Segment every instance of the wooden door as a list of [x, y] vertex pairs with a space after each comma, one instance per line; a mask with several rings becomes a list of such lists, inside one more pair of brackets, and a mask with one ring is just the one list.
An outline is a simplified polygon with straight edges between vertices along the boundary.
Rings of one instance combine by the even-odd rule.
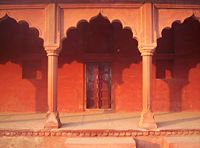
[[111, 96], [111, 64], [109, 63], [86, 63], [86, 87], [87, 91], [86, 89], [87, 100], [86, 98], [87, 104], [87, 108], [90, 109], [107, 109], [111, 107], [111, 102], [110, 104]]

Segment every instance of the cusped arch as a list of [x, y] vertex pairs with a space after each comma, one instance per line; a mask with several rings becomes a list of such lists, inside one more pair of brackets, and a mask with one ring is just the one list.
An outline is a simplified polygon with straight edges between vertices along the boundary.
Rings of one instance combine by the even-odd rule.
[[107, 62], [112, 63], [112, 71], [113, 83], [112, 81], [113, 86], [118, 85], [123, 83], [123, 72], [125, 69], [129, 69], [132, 64], [139, 64], [135, 67], [139, 68], [140, 66], [141, 56], [138, 49], [138, 42], [133, 36], [132, 30], [128, 27], [123, 27], [122, 23], [118, 20], [113, 20], [115, 21], [110, 22], [107, 17], [105, 17], [100, 13], [96, 16], [91, 18], [90, 21], [85, 20], [81, 20], [77, 23], [76, 27], [72, 27], [68, 29], [66, 33], [66, 37], [62, 41], [61, 52], [59, 58], [59, 67], [62, 69], [64, 64], [73, 64], [74, 61], [80, 63], [84, 64], [88, 62]]
[[199, 33], [200, 35], [200, 23], [198, 19], [193, 15], [184, 20], [182, 23], [178, 20], [174, 21], [171, 26], [172, 27], [167, 27], [162, 30], [162, 37], [158, 39], [157, 40], [157, 46], [156, 53], [162, 53], [162, 54], [166, 53], [183, 54], [187, 54], [196, 55], [196, 53], [200, 52], [200, 50], [198, 50], [198, 47], [200, 39]]
[[[61, 45], [61, 52], [60, 59], [61, 59], [66, 55], [70, 55], [70, 58], [74, 57], [74, 60], [77, 60], [81, 56], [84, 54], [109, 54], [113, 56], [128, 57], [128, 56], [136, 59], [138, 59], [134, 61], [139, 61], [140, 59], [140, 54], [138, 50], [138, 41], [133, 37], [133, 33], [130, 27], [123, 27], [122, 23], [118, 20], [113, 20], [111, 23], [108, 18], [99, 13], [97, 16], [92, 17], [89, 21], [85, 20], [81, 20], [77, 23], [76, 27], [71, 27], [67, 30], [66, 34], [66, 38], [63, 38]], [[70, 62], [69, 60], [67, 63]]]
[[39, 55], [44, 54], [43, 39], [39, 37], [39, 32], [36, 28], [30, 27], [29, 28], [29, 24], [25, 21], [21, 21], [17, 22], [17, 21], [6, 14], [4, 17], [0, 18], [0, 45], [1, 43], [0, 52], [1, 63], [4, 63], [8, 61], [10, 61], [18, 64], [22, 63], [17, 59], [25, 54], [34, 54]]
[[44, 34], [41, 27], [39, 25], [35, 26], [34, 22], [30, 19], [26, 17], [25, 18], [21, 18], [15, 15], [12, 14], [14, 13], [9, 13], [9, 11], [7, 12], [3, 12], [5, 13], [1, 14], [0, 19], [6, 19], [4, 18], [9, 17], [14, 20], [18, 23], [26, 22], [24, 23], [28, 24], [29, 28], [31, 28], [32, 30], [32, 28], [36, 29], [38, 33], [40, 38], [43, 38], [43, 34]]
[[[156, 77], [162, 80], [167, 84], [169, 88], [170, 104], [170, 111], [182, 111], [183, 99], [189, 99], [182, 93], [186, 86], [192, 87], [191, 81], [189, 78], [191, 78], [190, 71], [194, 68], [197, 70], [196, 66], [200, 63], [200, 23], [198, 19], [193, 15], [184, 20], [183, 22], [178, 21], [174, 21], [171, 26], [162, 30], [162, 37], [157, 40], [157, 47], [155, 55], [156, 67]], [[192, 77], [199, 77], [193, 75]]]
[[[185, 63], [187, 64], [176, 66], [178, 67], [182, 67], [185, 71], [184, 79], [185, 78], [187, 78], [189, 69], [196, 66], [200, 61], [200, 48], [199, 50], [200, 42], [200, 23], [198, 19], [193, 15], [184, 20], [182, 23], [179, 21], [174, 21], [169, 29], [169, 27], [163, 29], [162, 32], [162, 37], [158, 39], [157, 38], [157, 42], [156, 57], [160, 58], [160, 55], [164, 56], [165, 58], [175, 62], [181, 59], [186, 59], [191, 58], [194, 60], [190, 60], [190, 63]], [[169, 68], [165, 67], [169, 70], [171, 69]], [[178, 73], [176, 76], [179, 77]]]

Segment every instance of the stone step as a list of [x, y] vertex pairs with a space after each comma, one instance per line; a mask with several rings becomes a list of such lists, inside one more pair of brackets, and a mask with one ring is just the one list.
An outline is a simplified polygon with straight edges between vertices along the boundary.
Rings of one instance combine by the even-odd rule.
[[66, 141], [67, 148], [136, 148], [136, 144], [134, 139], [130, 137], [123, 138], [107, 137], [109, 138], [100, 137], [102, 138], [98, 137], [100, 138], [68, 138]]
[[162, 148], [200, 148], [200, 137], [168, 137], [164, 138], [162, 146]]
[[107, 137], [89, 138], [76, 138], [56, 137], [42, 137], [38, 136], [34, 137], [27, 136], [11, 137], [6, 137], [2, 136], [4, 137], [0, 137], [0, 148], [136, 148], [136, 144], [134, 139], [130, 137]]

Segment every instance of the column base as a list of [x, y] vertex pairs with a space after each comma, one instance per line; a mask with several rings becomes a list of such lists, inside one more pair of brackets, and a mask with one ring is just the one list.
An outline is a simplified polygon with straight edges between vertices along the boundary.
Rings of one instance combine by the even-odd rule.
[[143, 112], [142, 111], [141, 116], [139, 123], [139, 127], [143, 129], [148, 129], [148, 130], [152, 129], [156, 129], [157, 127], [157, 126], [156, 122], [154, 118], [154, 114], [150, 111], [145, 111], [147, 112]]
[[44, 127], [45, 128], [51, 129], [56, 128], [60, 128], [62, 124], [61, 124], [59, 116], [59, 113], [57, 112], [48, 112], [46, 116], [46, 119]]

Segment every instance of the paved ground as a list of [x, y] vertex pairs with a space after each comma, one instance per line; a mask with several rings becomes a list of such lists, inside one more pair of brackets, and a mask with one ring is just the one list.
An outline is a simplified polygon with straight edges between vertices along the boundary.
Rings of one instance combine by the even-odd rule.
[[[63, 125], [61, 129], [73, 130], [84, 129], [109, 129], [122, 130], [126, 130], [130, 129], [139, 130], [138, 124], [140, 117], [140, 113], [75, 113], [71, 114], [64, 113], [60, 115]], [[157, 122], [158, 126], [158, 130], [161, 129], [200, 129], [200, 112], [177, 112], [175, 113], [155, 113], [155, 118]], [[34, 130], [43, 129], [44, 122], [46, 113], [0, 113], [0, 129], [30, 129]]]

